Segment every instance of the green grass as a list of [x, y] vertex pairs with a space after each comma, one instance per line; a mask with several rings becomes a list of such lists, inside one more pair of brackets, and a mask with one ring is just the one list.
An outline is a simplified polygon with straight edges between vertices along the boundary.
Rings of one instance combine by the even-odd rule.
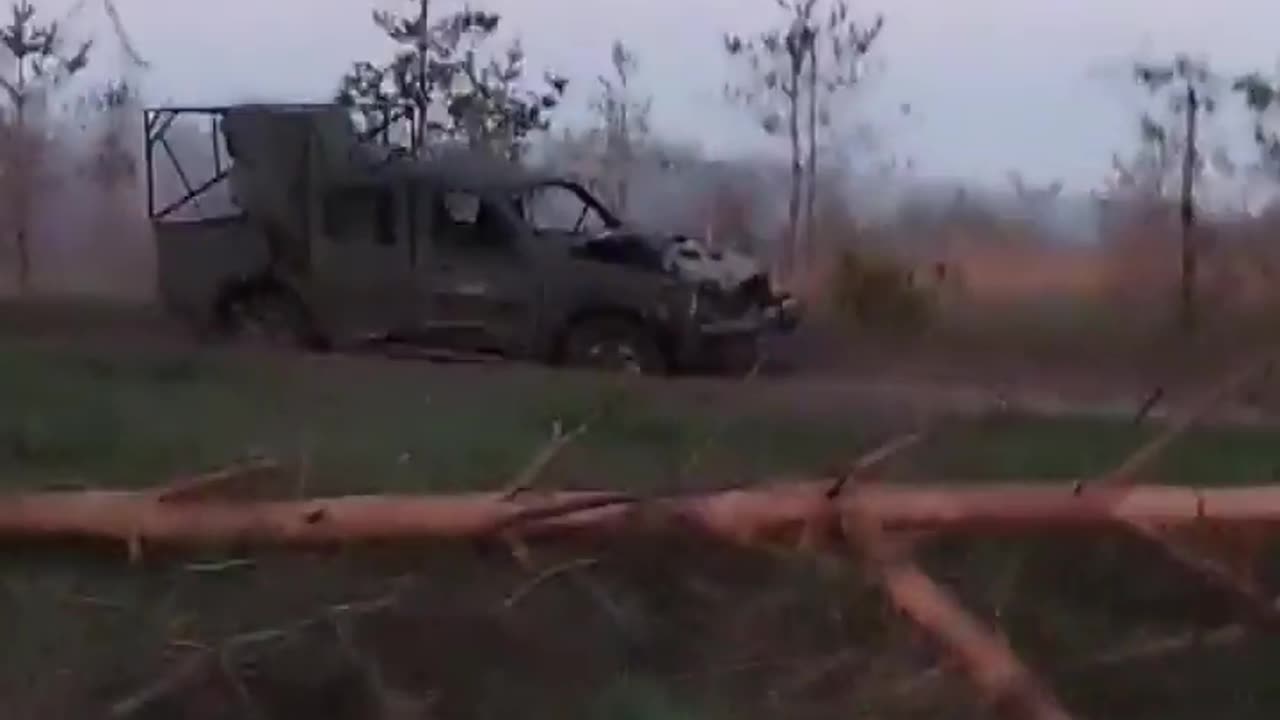
[[[0, 482], [11, 487], [77, 486], [126, 487], [150, 485], [258, 453], [291, 463], [307, 461], [310, 493], [492, 488], [504, 484], [547, 440], [556, 421], [567, 430], [588, 419], [590, 428], [557, 465], [555, 483], [574, 486], [639, 487], [683, 482], [682, 471], [708, 483], [755, 480], [778, 473], [811, 472], [848, 459], [907, 424], [857, 408], [762, 407], [751, 402], [750, 391], [731, 384], [624, 384], [618, 378], [564, 374], [537, 369], [451, 368], [324, 359], [295, 361], [171, 351], [42, 347], [12, 343], [0, 349]], [[914, 460], [918, 473], [931, 477], [969, 479], [1063, 479], [1104, 471], [1159, 429], [1088, 418], [992, 417], [948, 423]], [[1280, 436], [1271, 430], [1197, 430], [1173, 448], [1151, 475], [1170, 482], [1214, 484], [1271, 481], [1280, 466]]]
[[[835, 571], [794, 558], [773, 559], [676, 546], [598, 550], [592, 585], [552, 580], [510, 610], [501, 601], [530, 580], [503, 556], [460, 549], [385, 558], [345, 551], [318, 556], [260, 556], [252, 566], [208, 574], [152, 557], [136, 568], [110, 557], [7, 551], [0, 555], [0, 616], [18, 620], [0, 624], [0, 696], [18, 717], [86, 716], [143, 685], [166, 665], [174, 645], [211, 644], [247, 630], [288, 625], [336, 603], [383, 594], [394, 574], [419, 576], [420, 589], [392, 615], [354, 621], [351, 639], [326, 622], [294, 642], [270, 642], [237, 658], [290, 676], [252, 691], [266, 703], [289, 687], [313, 698], [372, 673], [396, 689], [434, 697], [441, 717], [574, 717], [591, 718], [846, 717], [857, 709], [878, 717], [934, 717], [951, 695], [883, 699], [884, 689], [932, 663], [851, 567]], [[531, 369], [460, 368], [331, 359], [273, 359], [148, 348], [65, 346], [13, 341], [0, 344], [0, 477], [4, 490], [70, 486], [141, 487], [259, 453], [308, 465], [308, 494], [499, 488], [546, 442], [555, 421], [567, 429], [591, 417], [591, 428], [562, 455], [543, 481], [547, 487], [669, 487], [694, 483], [710, 486], [821, 470], [910, 427], [904, 417], [879, 409], [756, 402], [750, 386], [705, 382], [653, 383]], [[1264, 642], [1121, 673], [1079, 672], [1069, 664], [1142, 632], [1158, 634], [1230, 620], [1226, 604], [1155, 553], [1127, 538], [939, 542], [921, 554], [934, 575], [955, 588], [979, 615], [999, 622], [1019, 649], [1085, 717], [1188, 717], [1212, 707], [1223, 717], [1272, 717], [1280, 701], [1269, 677], [1274, 648]], [[1065, 479], [1105, 471], [1159, 431], [1113, 420], [995, 416], [949, 420], [911, 459], [903, 480]], [[1280, 464], [1280, 432], [1257, 430], [1194, 431], [1151, 470], [1153, 479], [1213, 485], [1272, 480]], [[305, 662], [331, 658], [344, 681], [326, 685]], [[964, 703], [944, 706], [949, 717], [972, 716]], [[1153, 685], [1156, 671], [1179, 688], [1163, 692]], [[537, 552], [547, 567], [564, 558]], [[224, 718], [244, 716], [234, 701]]]
[[248, 454], [266, 454], [291, 463], [305, 456], [313, 472], [311, 492], [336, 492], [489, 488], [504, 484], [549, 437], [557, 420], [566, 431], [588, 419], [591, 426], [565, 462], [566, 481], [609, 486], [632, 486], [673, 481], [692, 455], [698, 455], [700, 473], [740, 472], [753, 477], [841, 460], [865, 445], [870, 428], [854, 412], [802, 418], [766, 417], [725, 407], [726, 391], [710, 402], [654, 391], [654, 384], [628, 389], [608, 377], [575, 378], [536, 369], [507, 372], [486, 368], [437, 368], [408, 364], [257, 361], [242, 357], [9, 347], [0, 358], [0, 467], [7, 485], [23, 487], [76, 484], [112, 487], [150, 485], [176, 475], [226, 463]]
[[854, 419], [836, 418], [806, 427], [762, 418], [726, 416], [713, 407], [696, 407], [617, 388], [614, 378], [567, 379], [545, 372], [498, 373], [485, 369], [448, 370], [401, 365], [386, 368], [260, 363], [227, 357], [13, 350], [0, 357], [0, 464], [6, 483], [21, 487], [74, 483], [113, 487], [160, 483], [171, 475], [208, 468], [247, 454], [266, 454], [290, 462], [305, 454], [315, 473], [314, 491], [390, 491], [496, 487], [510, 476], [547, 440], [557, 420], [565, 430], [594, 417], [575, 454], [605, 487], [667, 480], [693, 451], [703, 448], [715, 459], [730, 452], [745, 473], [770, 473], [818, 459], [833, 459], [859, 446], [861, 429]]
[[[1075, 417], [1055, 418], [1020, 417], [1013, 415], [950, 423], [942, 427], [928, 449], [919, 456], [922, 475], [977, 480], [1067, 480], [1092, 475], [1113, 468], [1161, 432], [1158, 426], [1135, 426], [1132, 422]], [[1208, 486], [1274, 482], [1280, 469], [1280, 434], [1268, 428], [1195, 429], [1169, 447], [1144, 475], [1147, 481]]]

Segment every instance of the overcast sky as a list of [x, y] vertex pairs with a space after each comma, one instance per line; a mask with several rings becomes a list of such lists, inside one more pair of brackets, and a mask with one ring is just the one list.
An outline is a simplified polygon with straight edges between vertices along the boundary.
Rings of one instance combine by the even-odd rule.
[[[884, 0], [853, 2], [854, 12], [869, 17], [883, 11], [887, 22], [878, 51], [884, 67], [855, 100], [861, 116], [875, 121], [886, 148], [914, 159], [920, 174], [1000, 182], [1011, 168], [1038, 183], [1060, 178], [1077, 188], [1095, 185], [1106, 172], [1112, 151], [1133, 146], [1134, 114], [1141, 96], [1130, 87], [1125, 64], [1136, 57], [1161, 57], [1183, 50], [1205, 55], [1225, 72], [1274, 68], [1280, 56], [1280, 1], [1264, 0]], [[593, 77], [607, 68], [610, 43], [619, 36], [634, 48], [642, 64], [638, 82], [655, 95], [655, 122], [662, 132], [699, 143], [716, 154], [761, 146], [761, 132], [721, 99], [721, 86], [733, 73], [722, 55], [720, 36], [726, 31], [750, 32], [778, 21], [774, 0], [473, 0], [473, 6], [502, 12], [505, 29], [521, 34], [532, 68], [552, 67], [576, 81], [570, 111], [580, 115]], [[144, 76], [149, 102], [222, 103], [249, 100], [323, 100], [352, 60], [384, 56], [388, 49], [369, 19], [369, 0], [117, 0], [117, 5], [141, 53], [154, 65]], [[81, 0], [102, 42], [114, 44], [101, 21], [100, 0]], [[58, 14], [75, 3], [70, 0], [35, 0], [38, 8]], [[1249, 149], [1237, 119], [1219, 132], [1242, 137], [1240, 153]], [[461, 7], [461, 0], [432, 0], [440, 13]], [[895, 116], [902, 102], [914, 108], [910, 117]], [[397, 6], [396, 0], [381, 0], [379, 7]]]

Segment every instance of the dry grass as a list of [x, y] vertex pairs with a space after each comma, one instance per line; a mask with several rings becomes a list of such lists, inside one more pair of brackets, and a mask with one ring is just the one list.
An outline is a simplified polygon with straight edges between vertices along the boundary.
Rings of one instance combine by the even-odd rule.
[[1274, 318], [1280, 315], [1280, 286], [1274, 282], [1280, 251], [1270, 239], [1279, 223], [1276, 218], [1207, 222], [1198, 235], [1202, 248], [1199, 293], [1203, 322], [1197, 336], [1188, 338], [1177, 328], [1178, 236], [1168, 214], [1152, 217], [1131, 208], [1108, 221], [1100, 242], [1087, 244], [1052, 241], [1016, 221], [983, 216], [974, 218], [959, 212], [920, 226], [906, 221], [871, 227], [829, 210], [824, 214], [817, 258], [791, 280], [791, 285], [811, 304], [817, 324], [852, 341], [852, 355], [864, 354], [882, 340], [833, 313], [840, 254], [848, 251], [872, 258], [891, 259], [913, 272], [916, 286], [935, 299], [935, 315], [927, 331], [914, 334], [908, 352], [914, 357], [932, 356], [941, 364], [1005, 366], [1016, 361], [1026, 371], [1047, 372], [1093, 368], [1132, 371], [1152, 366], [1178, 374], [1180, 366], [1205, 368], [1205, 363], [1275, 343], [1280, 337]]

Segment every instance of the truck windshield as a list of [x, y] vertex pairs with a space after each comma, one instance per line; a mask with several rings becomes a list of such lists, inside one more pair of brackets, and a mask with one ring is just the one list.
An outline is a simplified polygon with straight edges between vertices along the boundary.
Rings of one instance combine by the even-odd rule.
[[620, 226], [620, 222], [584, 189], [572, 183], [562, 182], [549, 182], [535, 185], [521, 192], [515, 200], [523, 217], [536, 232], [577, 232], [597, 233]]

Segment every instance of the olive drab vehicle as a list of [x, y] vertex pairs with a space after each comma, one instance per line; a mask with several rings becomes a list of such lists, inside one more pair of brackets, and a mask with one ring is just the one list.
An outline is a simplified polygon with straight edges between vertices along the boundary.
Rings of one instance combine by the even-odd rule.
[[[157, 246], [158, 293], [166, 308], [200, 331], [226, 337], [254, 336], [300, 346], [337, 349], [391, 343], [464, 354], [605, 367], [645, 372], [745, 369], [755, 365], [758, 342], [766, 333], [790, 331], [798, 321], [796, 301], [775, 289], [754, 259], [710, 249], [696, 239], [644, 231], [625, 224], [578, 183], [465, 150], [446, 148], [422, 158], [411, 136], [407, 147], [392, 142], [392, 127], [413, 127], [403, 108], [378, 113], [329, 105], [243, 105], [218, 108], [158, 108], [145, 111], [148, 204]], [[177, 122], [201, 119], [209, 130], [212, 173], [196, 184], [182, 166], [169, 137]], [[158, 156], [166, 157], [185, 193], [167, 206], [157, 206]], [[225, 191], [221, 212], [185, 212], [212, 202], [219, 186]], [[356, 120], [383, 117], [367, 131]]]

